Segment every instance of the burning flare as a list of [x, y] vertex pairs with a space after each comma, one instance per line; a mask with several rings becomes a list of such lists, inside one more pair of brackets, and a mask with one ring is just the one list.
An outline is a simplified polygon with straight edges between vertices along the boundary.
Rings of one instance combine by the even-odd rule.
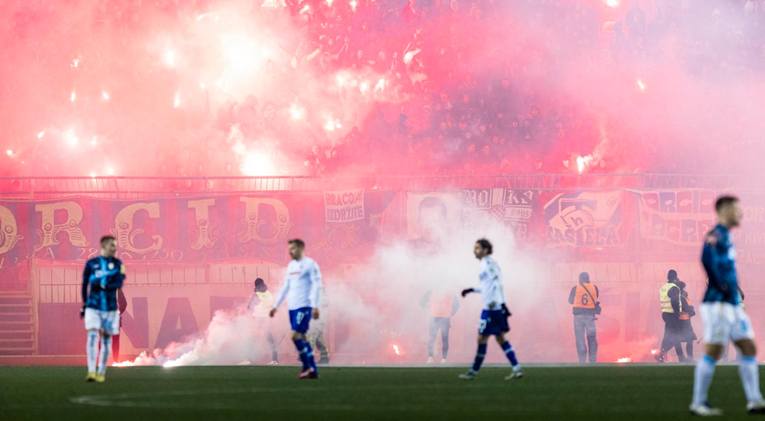
[[401, 355], [400, 350], [398, 346], [394, 344], [393, 346], [394, 352], [395, 350], [396, 355]]

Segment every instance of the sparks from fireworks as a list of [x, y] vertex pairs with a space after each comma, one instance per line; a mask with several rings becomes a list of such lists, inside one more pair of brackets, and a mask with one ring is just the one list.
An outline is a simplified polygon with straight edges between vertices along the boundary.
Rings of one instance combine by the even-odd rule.
[[246, 152], [246, 148], [243, 143], [239, 142], [236, 142], [232, 148], [233, 152], [238, 155], [244, 155]]
[[576, 157], [577, 167], [578, 173], [581, 174], [584, 170], [590, 163], [593, 159], [592, 155], [588, 155], [584, 157], [580, 156]]
[[332, 7], [333, 1], [335, 0], [325, 0], [328, 7]]
[[76, 60], [75, 58], [70, 66], [74, 68], [77, 68], [80, 61], [79, 57], [78, 59], [77, 57]]
[[108, 92], [104, 91], [102, 91], [102, 99], [106, 101], [108, 101], [110, 100], [110, 96]]
[[617, 8], [619, 5], [619, 0], [606, 0], [606, 5], [609, 7], [613, 8]]
[[406, 65], [409, 65], [412, 61], [415, 56], [421, 52], [420, 48], [415, 50], [411, 51], [410, 51], [405, 54], [403, 60]]
[[70, 95], [70, 101], [75, 103], [77, 96], [75, 91], [72, 91]]
[[398, 346], [399, 345], [394, 344], [393, 347], [393, 349], [396, 354], [397, 355], [401, 355], [400, 350]]
[[646, 87], [642, 79], [637, 79], [637, 84], [640, 90], [645, 91]]
[[333, 119], [331, 114], [330, 114], [326, 123], [325, 124], [324, 128], [328, 131], [333, 132], [337, 129], [343, 128], [342, 127], [341, 123], [337, 120]]
[[300, 11], [301, 14], [309, 12], [311, 8], [310, 9], [310, 5], [305, 5]]
[[165, 368], [169, 368], [178, 367], [180, 364], [176, 361], [168, 361], [161, 365]]
[[37, 136], [38, 139], [42, 139], [43, 135], [44, 137], [45, 131], [40, 131]]
[[290, 108], [290, 114], [292, 119], [297, 120], [303, 119], [305, 115], [305, 109], [302, 108], [294, 104], [292, 104]]
[[240, 169], [243, 174], [250, 177], [257, 176], [264, 176], [269, 174], [273, 174], [274, 170], [273, 166], [269, 159], [266, 155], [256, 152], [248, 152], [245, 156]]
[[12, 156], [13, 155], [13, 151], [10, 149], [9, 148], [6, 152], [8, 156]]
[[175, 52], [171, 50], [169, 50], [165, 53], [164, 57], [165, 63], [170, 67], [174, 67], [175, 65], [175, 61], [176, 57], [175, 56]]
[[70, 130], [65, 133], [65, 136], [66, 142], [69, 146], [73, 147], [77, 145], [78, 141], [78, 139], [76, 135], [73, 130], [70, 129]]
[[351, 7], [353, 12], [355, 12], [356, 11], [357, 3], [355, 0], [351, 0], [349, 4]]
[[236, 35], [225, 35], [221, 36], [221, 40], [222, 50], [229, 64], [229, 70], [236, 73], [249, 75], [251, 72], [257, 70], [263, 63], [262, 59], [268, 57], [268, 50], [263, 47], [258, 48], [254, 40], [244, 35], [238, 34]]

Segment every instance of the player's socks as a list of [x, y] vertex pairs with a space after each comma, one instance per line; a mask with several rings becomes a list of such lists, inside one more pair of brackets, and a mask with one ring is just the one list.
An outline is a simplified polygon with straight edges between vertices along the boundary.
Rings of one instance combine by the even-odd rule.
[[104, 375], [106, 371], [109, 357], [111, 349], [112, 340], [111, 336], [103, 335], [101, 339], [101, 348], [99, 356], [99, 363], [97, 371], [97, 375]]
[[99, 335], [97, 331], [88, 331], [87, 343], [86, 347], [87, 353], [87, 364], [89, 373], [95, 373], [96, 369], [98, 353], [98, 345]]
[[509, 341], [505, 341], [505, 342], [501, 344], [501, 346], [511, 364], [514, 368], [519, 367], [519, 363], [518, 362], [514, 351]]
[[308, 365], [311, 369], [312, 368], [315, 373], [318, 373], [317, 365], [316, 364], [313, 350], [309, 342], [305, 344], [307, 352], [306, 353]]
[[299, 354], [299, 358], [303, 365], [303, 371], [310, 367], [308, 363], [306, 344], [302, 339], [298, 339], [293, 341], [297, 350]]
[[704, 355], [697, 364], [695, 370], [694, 384], [693, 405], [698, 406], [707, 405], [708, 391], [714, 375], [716, 362], [712, 358], [707, 355]]
[[477, 352], [472, 369], [473, 372], [478, 372], [485, 358], [487, 350], [487, 344], [479, 344]]
[[759, 385], [759, 381], [758, 364], [755, 356], [742, 356], [739, 366], [739, 371], [740, 375], [748, 402], [758, 402], [763, 399]]

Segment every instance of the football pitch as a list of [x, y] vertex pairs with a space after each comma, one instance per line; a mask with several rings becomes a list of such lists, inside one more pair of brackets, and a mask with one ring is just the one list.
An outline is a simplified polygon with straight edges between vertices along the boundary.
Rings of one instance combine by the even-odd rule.
[[[161, 420], [165, 421], [216, 420], [458, 420], [491, 419], [540, 420], [646, 420], [691, 418], [687, 411], [692, 389], [693, 367], [624, 365], [587, 367], [526, 367], [524, 380], [504, 381], [509, 368], [485, 367], [474, 382], [456, 378], [465, 368], [421, 368], [323, 367], [320, 380], [297, 380], [298, 368], [293, 366], [178, 367], [169, 369], [156, 367], [109, 368], [106, 384], [85, 383], [85, 369], [78, 367], [0, 367], [0, 420], [93, 420], [126, 421]], [[711, 402], [725, 410], [726, 419], [751, 419], [744, 410], [745, 401], [736, 366], [720, 366], [710, 392]]]

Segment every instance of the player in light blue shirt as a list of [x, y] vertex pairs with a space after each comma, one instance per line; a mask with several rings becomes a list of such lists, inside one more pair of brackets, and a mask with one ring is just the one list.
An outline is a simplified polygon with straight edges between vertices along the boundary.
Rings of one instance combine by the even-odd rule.
[[476, 378], [487, 351], [487, 343], [490, 337], [494, 336], [502, 348], [513, 369], [511, 374], [505, 377], [506, 380], [523, 378], [523, 373], [516, 357], [514, 350], [504, 335], [510, 330], [507, 319], [512, 315], [506, 306], [502, 280], [502, 274], [500, 268], [491, 256], [493, 249], [492, 243], [485, 239], [480, 239], [475, 243], [474, 250], [475, 256], [480, 262], [479, 288], [470, 288], [462, 291], [462, 296], [475, 292], [482, 294], [483, 302], [483, 308], [478, 333], [478, 349], [473, 366], [468, 372], [459, 376], [465, 380], [472, 380]]
[[288, 242], [288, 248], [292, 261], [288, 264], [285, 282], [278, 295], [270, 312], [270, 317], [274, 317], [278, 307], [287, 298], [289, 307], [289, 315], [292, 331], [292, 339], [299, 354], [303, 369], [299, 375], [299, 379], [319, 379], [318, 371], [314, 356], [313, 349], [307, 341], [305, 336], [309, 329], [310, 319], [319, 319], [319, 307], [322, 284], [322, 279], [318, 264], [312, 259], [304, 255], [305, 243], [299, 239], [293, 239]]

